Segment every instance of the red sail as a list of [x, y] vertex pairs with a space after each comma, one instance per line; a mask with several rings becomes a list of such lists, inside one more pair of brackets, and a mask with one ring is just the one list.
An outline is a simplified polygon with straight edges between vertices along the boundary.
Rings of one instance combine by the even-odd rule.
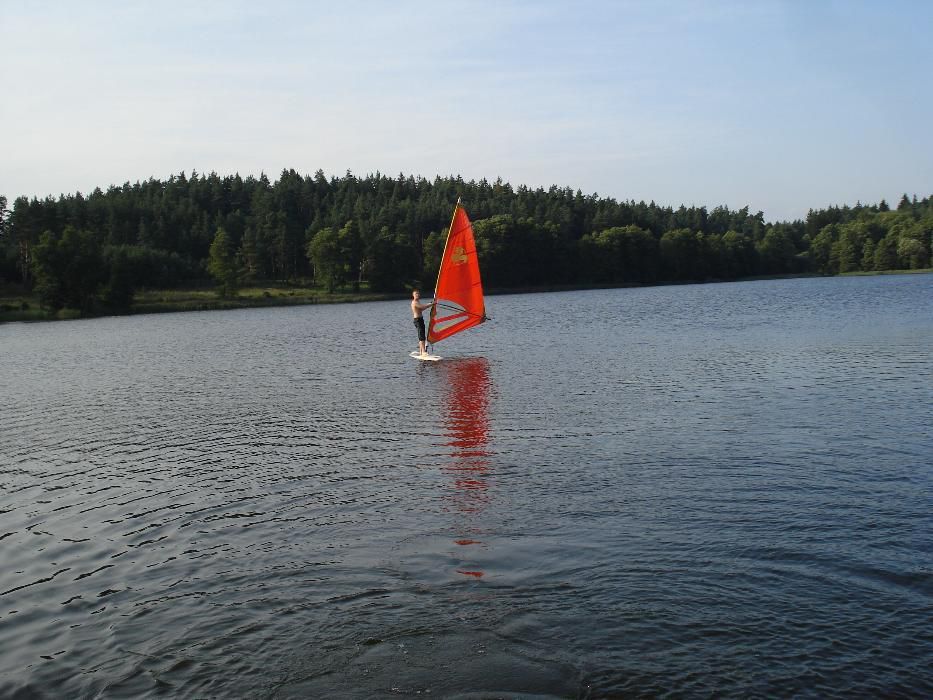
[[475, 241], [471, 223], [464, 209], [458, 202], [448, 234], [438, 276], [428, 331], [428, 342], [434, 343], [481, 323], [486, 319], [483, 293]]

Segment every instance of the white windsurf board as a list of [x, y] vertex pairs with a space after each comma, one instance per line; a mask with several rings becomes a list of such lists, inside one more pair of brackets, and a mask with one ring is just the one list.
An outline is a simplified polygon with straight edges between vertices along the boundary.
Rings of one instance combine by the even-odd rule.
[[442, 357], [437, 355], [429, 354], [421, 354], [416, 351], [410, 352], [410, 357], [420, 360], [425, 361], [438, 361], [442, 359]]

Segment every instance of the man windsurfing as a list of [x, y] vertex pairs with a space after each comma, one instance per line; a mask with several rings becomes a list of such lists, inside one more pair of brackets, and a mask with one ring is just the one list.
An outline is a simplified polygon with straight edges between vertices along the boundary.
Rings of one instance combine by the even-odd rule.
[[426, 353], [426, 332], [425, 323], [422, 314], [423, 311], [431, 308], [431, 303], [424, 304], [420, 303], [420, 290], [414, 289], [412, 292], [411, 308], [413, 316], [413, 323], [417, 330], [419, 342], [419, 355], [424, 356]]

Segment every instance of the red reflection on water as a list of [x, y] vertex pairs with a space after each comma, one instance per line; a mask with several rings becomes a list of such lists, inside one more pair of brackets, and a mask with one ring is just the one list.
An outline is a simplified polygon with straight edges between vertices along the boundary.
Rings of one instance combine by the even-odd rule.
[[454, 457], [488, 457], [487, 449], [489, 426], [488, 410], [490, 379], [488, 361], [484, 358], [469, 358], [443, 364], [449, 383], [445, 404], [447, 415], [447, 435], [450, 439], [447, 445], [454, 448]]
[[481, 578], [485, 575], [483, 571], [471, 571], [457, 570], [457, 573], [464, 575], [473, 577], [477, 578]]
[[[489, 399], [491, 382], [488, 361], [484, 358], [469, 358], [441, 364], [448, 380], [448, 388], [445, 398], [446, 426], [445, 435], [448, 440], [444, 445], [451, 448], [451, 462], [442, 469], [453, 477], [454, 490], [447, 498], [453, 505], [455, 512], [467, 517], [459, 522], [460, 536], [453, 541], [458, 545], [481, 545], [482, 541], [469, 536], [482, 531], [477, 519], [489, 502], [489, 458], [491, 454], [488, 449], [489, 433]], [[472, 568], [468, 570], [458, 568], [456, 573], [476, 578], [484, 577], [484, 571]]]

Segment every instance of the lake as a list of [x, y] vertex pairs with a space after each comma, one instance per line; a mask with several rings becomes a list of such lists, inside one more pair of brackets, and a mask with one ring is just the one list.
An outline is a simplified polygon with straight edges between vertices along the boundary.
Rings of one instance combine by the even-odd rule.
[[488, 297], [490, 322], [434, 346], [445, 361], [423, 364], [407, 356], [417, 346], [406, 301], [176, 314], [0, 326], [0, 697], [638, 697], [658, 695], [756, 697], [933, 696], [933, 274], [804, 279]]

